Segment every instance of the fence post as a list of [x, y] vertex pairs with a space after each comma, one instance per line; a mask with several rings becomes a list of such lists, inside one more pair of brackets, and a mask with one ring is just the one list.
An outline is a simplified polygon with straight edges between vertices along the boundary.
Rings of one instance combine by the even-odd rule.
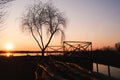
[[99, 73], [98, 64], [97, 62], [96, 65], [97, 73]]
[[108, 64], [108, 76], [111, 77], [110, 66]]

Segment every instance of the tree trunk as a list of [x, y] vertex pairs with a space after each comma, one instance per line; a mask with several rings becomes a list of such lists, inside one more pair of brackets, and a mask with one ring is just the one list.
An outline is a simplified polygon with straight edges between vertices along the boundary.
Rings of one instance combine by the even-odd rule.
[[43, 48], [42, 53], [42, 57], [44, 57], [45, 50]]

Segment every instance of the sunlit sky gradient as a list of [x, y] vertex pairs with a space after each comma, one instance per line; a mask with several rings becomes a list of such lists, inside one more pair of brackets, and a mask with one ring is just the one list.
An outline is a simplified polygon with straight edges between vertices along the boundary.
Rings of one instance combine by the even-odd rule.
[[[120, 41], [120, 0], [52, 0], [54, 5], [61, 11], [66, 15], [67, 19], [67, 27], [65, 31], [66, 35], [66, 40], [81, 41], [89, 41], [93, 42], [93, 48], [100, 48], [106, 46], [110, 46], [114, 47], [114, 45], [115, 43]], [[4, 28], [0, 33], [0, 50], [1, 50], [5, 49], [5, 45], [6, 43], [10, 43], [14, 44], [14, 49], [17, 50], [39, 50], [38, 46], [37, 45], [31, 35], [28, 34], [30, 33], [23, 33], [20, 28], [20, 18], [23, 13], [24, 10], [25, 12], [25, 7], [26, 7], [34, 2], [34, 0], [16, 0], [8, 9], [8, 16], [6, 17], [6, 21], [3, 27]], [[51, 44], [54, 45], [55, 45], [58, 40], [59, 39], [54, 39], [54, 42], [56, 42]], [[42, 0], [45, 1], [47, 0]]]

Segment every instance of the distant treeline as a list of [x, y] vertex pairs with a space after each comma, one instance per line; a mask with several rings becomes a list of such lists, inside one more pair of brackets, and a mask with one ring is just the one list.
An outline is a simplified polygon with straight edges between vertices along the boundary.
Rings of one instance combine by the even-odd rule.
[[99, 49], [95, 49], [94, 51], [101, 52], [99, 51], [106, 52], [112, 52], [113, 51], [120, 52], [120, 42], [117, 43], [116, 42], [114, 47], [107, 46]]

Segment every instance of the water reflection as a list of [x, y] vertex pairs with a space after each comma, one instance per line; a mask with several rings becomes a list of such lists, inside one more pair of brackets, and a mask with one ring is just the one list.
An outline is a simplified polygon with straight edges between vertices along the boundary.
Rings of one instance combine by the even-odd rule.
[[0, 53], [0, 56], [4, 56], [8, 57], [13, 56], [13, 54], [8, 52], [6, 53]]
[[[112, 67], [110, 65], [110, 70], [111, 76], [116, 78], [120, 79], [120, 68]], [[98, 64], [98, 69], [99, 73], [101, 73], [105, 75], [108, 75], [108, 67], [106, 65]], [[93, 63], [93, 71], [97, 72], [96, 63]]]
[[[0, 53], [0, 56], [8, 56], [6, 57], [15, 56], [41, 56], [41, 53], [12, 53], [6, 52], [8, 53]], [[44, 55], [46, 56], [53, 55], [64, 55], [60, 53], [45, 53]]]
[[37, 54], [37, 56], [42, 54], [34, 53], [12, 53], [6, 52], [8, 53], [0, 53], [0, 56], [4, 56], [8, 57], [13, 56], [36, 56]]
[[112, 67], [111, 68], [111, 76], [115, 77], [119, 79], [120, 79], [120, 68]]
[[5, 56], [10, 57], [11, 54], [9, 52], [5, 54], [7, 55]]

